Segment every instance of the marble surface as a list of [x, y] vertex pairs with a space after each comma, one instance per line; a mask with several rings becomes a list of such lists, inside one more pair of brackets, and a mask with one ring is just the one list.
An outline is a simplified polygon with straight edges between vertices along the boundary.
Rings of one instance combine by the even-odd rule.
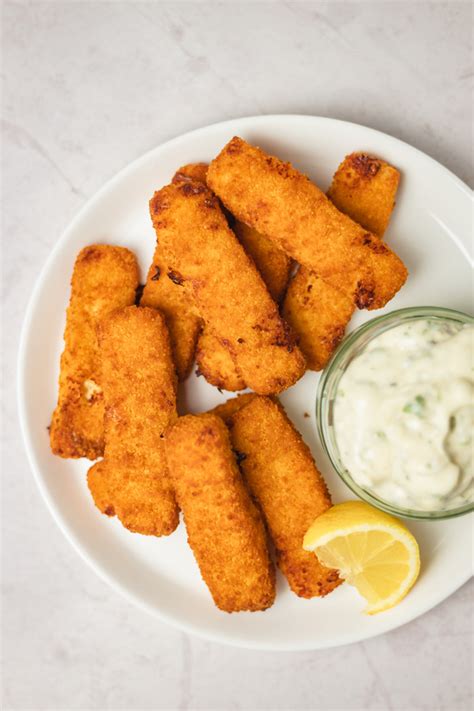
[[2, 2], [3, 90], [3, 258], [2, 262], [4, 386], [2, 401], [3, 439], [3, 666], [2, 708], [19, 710], [186, 709], [469, 709], [472, 699], [472, 586], [468, 584], [423, 618], [382, 637], [334, 650], [291, 654], [253, 652], [218, 646], [186, 635], [143, 614], [110, 590], [76, 555], [48, 514], [30, 474], [18, 427], [15, 386], [15, 365], [20, 326], [32, 286], [59, 235], [83, 203], [114, 173], [147, 150], [187, 130], [231, 117], [269, 113], [303, 113], [348, 119], [386, 131], [422, 149], [472, 185], [470, 88], [472, 77], [469, 2], [64, 2]]

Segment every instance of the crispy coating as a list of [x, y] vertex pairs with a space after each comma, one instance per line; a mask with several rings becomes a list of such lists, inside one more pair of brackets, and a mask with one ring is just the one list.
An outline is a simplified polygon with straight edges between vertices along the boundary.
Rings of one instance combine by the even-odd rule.
[[[270, 240], [242, 222], [234, 221], [233, 230], [246, 252], [253, 260], [274, 301], [279, 302], [285, 292], [292, 266], [292, 260]], [[196, 353], [196, 359], [200, 373], [202, 373], [208, 382], [222, 389], [229, 391], [238, 391], [246, 388], [245, 381], [228, 350], [220, 342], [218, 338], [210, 334], [208, 329], [204, 329], [199, 338]]]
[[161, 245], [157, 244], [152, 263], [149, 269], [147, 279], [140, 302], [140, 306], [151, 307], [159, 310], [165, 317], [169, 333], [174, 363], [179, 380], [183, 381], [189, 376], [194, 360], [197, 340], [202, 327], [202, 322], [188, 294], [183, 290], [182, 286], [174, 282], [168, 275], [170, 270], [163, 256]]
[[236, 412], [237, 412], [242, 408], [248, 405], [257, 395], [254, 393], [245, 393], [229, 399], [224, 403], [213, 408], [210, 412], [219, 416], [230, 429], [232, 426], [232, 419]]
[[402, 261], [376, 236], [364, 229], [338, 210], [317, 186], [289, 165], [236, 137], [226, 145], [217, 158], [212, 161], [207, 172], [207, 182], [229, 210], [239, 219], [267, 236], [299, 262], [348, 295], [359, 308], [375, 309], [384, 306], [406, 281], [407, 271]]
[[[280, 301], [287, 287], [291, 266], [291, 259], [281, 250], [276, 247], [271, 240], [241, 222], [236, 221], [232, 226], [234, 232], [246, 251], [252, 258], [272, 297], [276, 302]], [[210, 384], [228, 391], [236, 391], [245, 389], [246, 384], [228, 349], [220, 342], [218, 337], [210, 333], [208, 329], [204, 329], [198, 340], [196, 355], [198, 370]], [[206, 178], [208, 163], [191, 163], [181, 167], [174, 176], [172, 182], [176, 184], [193, 180], [206, 183]]]
[[88, 484], [98, 509], [109, 515], [116, 513], [124, 526], [132, 531], [147, 535], [169, 535], [178, 525], [178, 510], [168, 475], [162, 435], [166, 427], [176, 420], [176, 378], [165, 320], [161, 313], [153, 309], [131, 306], [115, 312], [102, 321], [99, 327], [99, 339], [102, 364], [102, 381], [106, 406], [105, 425], [105, 459], [89, 471]]
[[387, 228], [395, 203], [395, 198], [401, 176], [398, 170], [386, 162], [375, 157], [360, 152], [348, 155], [339, 166], [333, 177], [327, 196], [335, 206], [365, 229], [382, 238]]
[[115, 516], [115, 509], [113, 503], [114, 496], [113, 485], [111, 477], [112, 475], [105, 460], [100, 460], [93, 465], [88, 471], [87, 476], [88, 486], [93, 498], [95, 504], [101, 512], [109, 516]]
[[104, 447], [104, 409], [96, 328], [97, 323], [113, 310], [134, 303], [138, 280], [138, 268], [135, 257], [127, 248], [97, 244], [84, 247], [76, 258], [71, 283], [71, 295], [66, 317], [66, 326], [64, 336], [65, 345], [60, 365], [58, 404], [53, 414], [50, 429], [50, 444], [53, 453], [66, 458], [86, 457], [92, 460], [102, 456]]
[[[220, 341], [218, 337], [210, 333], [209, 328], [203, 328], [197, 341], [196, 353], [197, 373], [205, 378], [211, 384], [221, 389], [232, 391], [244, 390], [246, 385], [228, 349]], [[208, 165], [207, 163], [191, 163], [180, 167], [173, 177], [172, 184], [197, 181], [205, 184]], [[230, 216], [226, 215], [228, 222]]]
[[[301, 267], [290, 283], [284, 302], [282, 313], [298, 337], [298, 343], [306, 358], [308, 368], [319, 371], [325, 367], [344, 334], [355, 307], [352, 301], [342, 291], [327, 283], [305, 267]], [[382, 237], [387, 226], [394, 203], [400, 175], [398, 171], [384, 161], [361, 153], [353, 153], [345, 158], [334, 175], [328, 195], [337, 208], [359, 223], [364, 228]]]
[[156, 193], [150, 202], [150, 212], [159, 242], [163, 249], [176, 281], [183, 284], [193, 298], [197, 308], [206, 325], [230, 351], [247, 385], [255, 391], [264, 394], [278, 393], [289, 387], [301, 377], [305, 368], [304, 358], [294, 342], [288, 327], [281, 319], [276, 305], [271, 298], [255, 266], [229, 228], [215, 196], [202, 183], [191, 182], [167, 186]]
[[283, 296], [287, 286], [292, 265], [292, 260], [268, 238], [242, 222], [236, 221], [233, 227], [234, 232], [246, 251], [252, 258], [265, 283], [270, 294], [275, 302], [279, 303]]
[[246, 483], [261, 509], [276, 550], [278, 565], [296, 596], [307, 598], [326, 595], [340, 583], [337, 572], [321, 565], [315, 555], [302, 549], [304, 535], [314, 520], [331, 506], [331, 500], [324, 480], [317, 468], [309, 449], [286, 415], [281, 404], [268, 398], [255, 396], [231, 416], [230, 434], [233, 447], [237, 451]]
[[209, 328], [204, 328], [198, 339], [196, 354], [196, 360], [198, 367], [197, 372], [203, 376], [211, 384], [223, 390], [232, 391], [238, 391], [246, 388], [246, 384], [230, 353], [229, 349], [222, 344], [218, 337], [209, 332]]
[[189, 415], [181, 418], [166, 431], [165, 440], [166, 455], [178, 502], [183, 511], [189, 542], [205, 582], [209, 589], [217, 607], [227, 612], [264, 610], [273, 604], [275, 593], [275, 574], [268, 552], [266, 536], [263, 522], [244, 485], [232, 450], [227, 429], [219, 417], [211, 413], [197, 416]]
[[[194, 361], [196, 346], [199, 334], [202, 328], [202, 322], [195, 308], [193, 301], [180, 285], [168, 277], [170, 270], [165, 260], [161, 246], [157, 243], [152, 263], [149, 270], [140, 305], [158, 309], [164, 314], [170, 336], [173, 357], [179, 381], [185, 380], [189, 375]], [[172, 182], [178, 184], [195, 180], [205, 182], [207, 167], [206, 163], [197, 163], [184, 165], [174, 174]]]
[[305, 356], [308, 368], [317, 371], [322, 370], [326, 365], [338, 345], [344, 336], [346, 327], [354, 311], [355, 307], [351, 299], [345, 294], [322, 279], [306, 268], [301, 267], [290, 282], [282, 309], [282, 315], [292, 328], [298, 339], [299, 346]]
[[[266, 285], [268, 290], [274, 301], [279, 302], [284, 294], [287, 285], [292, 264], [292, 261], [285, 252], [275, 246], [271, 240], [242, 222], [236, 221], [232, 226], [234, 232], [248, 254], [253, 260]], [[191, 163], [183, 166], [176, 172], [172, 180], [174, 184], [195, 181], [206, 183], [208, 164], [204, 163]]]
[[199, 182], [206, 183], [206, 179], [208, 164], [203, 162], [199, 163], [189, 163], [179, 168], [174, 175], [172, 179], [172, 184], [179, 184], [185, 182], [191, 182], [195, 181]]

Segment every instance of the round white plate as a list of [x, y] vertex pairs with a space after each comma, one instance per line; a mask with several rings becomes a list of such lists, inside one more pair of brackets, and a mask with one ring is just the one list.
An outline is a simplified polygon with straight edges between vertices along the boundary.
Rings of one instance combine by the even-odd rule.
[[[408, 523], [421, 545], [422, 573], [413, 591], [394, 609], [371, 618], [362, 614], [363, 602], [349, 585], [341, 586], [325, 599], [302, 600], [293, 595], [280, 575], [276, 604], [264, 613], [226, 614], [215, 608], [188, 547], [183, 524], [170, 537], [160, 539], [131, 534], [115, 519], [110, 520], [95, 509], [85, 481], [89, 462], [58, 459], [50, 453], [47, 426], [56, 403], [58, 370], [71, 272], [77, 252], [88, 243], [103, 242], [127, 246], [136, 252], [144, 278], [153, 253], [156, 238], [148, 215], [148, 200], [155, 190], [168, 182], [179, 165], [194, 161], [210, 161], [233, 135], [238, 135], [291, 162], [325, 190], [343, 156], [357, 149], [375, 154], [399, 167], [402, 177], [397, 203], [386, 239], [408, 266], [410, 273], [408, 283], [385, 310], [416, 305], [439, 305], [467, 311], [470, 307], [471, 270], [468, 251], [471, 225], [470, 190], [444, 167], [409, 145], [369, 128], [332, 119], [304, 116], [262, 116], [224, 122], [188, 133], [153, 150], [120, 172], [84, 207], [57, 243], [35, 287], [25, 320], [19, 358], [19, 401], [21, 422], [28, 454], [36, 480], [53, 516], [74, 547], [102, 578], [140, 607], [182, 629], [216, 641], [247, 647], [275, 650], [294, 650], [323, 648], [364, 639], [405, 624], [446, 598], [466, 581], [471, 573], [469, 516], [439, 523]], [[318, 374], [309, 372], [281, 398], [294, 423], [312, 449], [318, 466], [325, 475], [335, 503], [353, 497], [331, 469], [317, 438], [314, 411]], [[225, 400], [226, 396], [193, 374], [183, 387], [188, 411], [203, 411]], [[375, 315], [358, 311], [351, 328]]]

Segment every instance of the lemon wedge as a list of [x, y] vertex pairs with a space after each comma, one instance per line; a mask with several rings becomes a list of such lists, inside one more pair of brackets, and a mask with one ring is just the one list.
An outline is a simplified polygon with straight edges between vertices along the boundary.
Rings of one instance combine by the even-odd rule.
[[420, 567], [419, 547], [415, 538], [399, 520], [361, 501], [350, 501], [334, 506], [316, 519], [305, 535], [303, 549], [315, 552], [322, 565], [337, 569], [341, 577], [356, 588], [367, 601], [366, 613], [374, 614], [393, 607], [406, 595], [417, 579]]

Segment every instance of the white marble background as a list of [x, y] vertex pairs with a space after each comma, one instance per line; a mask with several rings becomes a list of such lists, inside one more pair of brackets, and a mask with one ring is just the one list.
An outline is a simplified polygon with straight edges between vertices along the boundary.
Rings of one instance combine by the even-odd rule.
[[307, 2], [2, 2], [3, 92], [3, 290], [4, 396], [2, 400], [4, 458], [3, 475], [3, 708], [20, 710], [185, 709], [398, 709], [469, 709], [472, 696], [472, 588], [468, 585], [421, 619], [380, 638], [334, 650], [292, 654], [252, 652], [218, 646], [186, 635], [139, 612], [110, 590], [77, 556], [49, 516], [31, 477], [18, 429], [14, 380], [19, 331], [30, 290], [54, 243], [80, 206], [114, 173], [147, 150], [182, 132], [227, 118], [264, 113], [304, 113], [348, 119], [380, 129], [408, 141], [448, 166], [465, 181], [471, 182], [471, 7], [469, 2]]

